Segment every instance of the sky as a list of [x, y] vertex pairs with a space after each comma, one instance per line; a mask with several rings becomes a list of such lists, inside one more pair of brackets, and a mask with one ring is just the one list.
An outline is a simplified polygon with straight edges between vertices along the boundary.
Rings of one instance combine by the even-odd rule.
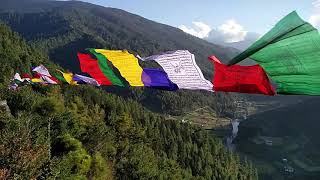
[[265, 33], [275, 25], [277, 21], [292, 11], [296, 10], [301, 17], [307, 21], [312, 22], [315, 26], [320, 27], [320, 0], [156, 0], [84, 0], [84, 1], [108, 7], [118, 8], [144, 17], [151, 20], [177, 27], [188, 33], [189, 33], [201, 38], [206, 38], [212, 30], [216, 30], [222, 33], [227, 33], [230, 41], [237, 41], [243, 39], [248, 32], [254, 32], [261, 35]]

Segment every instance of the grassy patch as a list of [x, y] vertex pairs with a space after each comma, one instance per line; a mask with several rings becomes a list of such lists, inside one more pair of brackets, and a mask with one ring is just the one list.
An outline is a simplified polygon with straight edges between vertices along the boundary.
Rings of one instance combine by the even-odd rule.
[[225, 118], [221, 117], [218, 117], [214, 111], [210, 107], [206, 106], [207, 107], [200, 108], [190, 112], [183, 114], [185, 115], [179, 116], [168, 116], [167, 119], [175, 120], [180, 121], [185, 123], [189, 123], [200, 126], [206, 129], [222, 129], [227, 127], [230, 123], [230, 119]]

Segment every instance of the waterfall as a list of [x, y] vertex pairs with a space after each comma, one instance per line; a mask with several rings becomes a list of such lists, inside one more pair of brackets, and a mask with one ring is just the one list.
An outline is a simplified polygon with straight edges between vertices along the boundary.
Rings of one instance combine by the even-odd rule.
[[237, 120], [232, 120], [231, 124], [232, 122], [232, 141], [235, 137], [236, 138], [238, 131], [238, 127], [240, 123], [240, 121], [236, 119]]
[[227, 137], [226, 142], [226, 144], [228, 148], [230, 151], [234, 151], [235, 149], [235, 144], [233, 144], [233, 140], [237, 137], [238, 132], [238, 128], [240, 124], [240, 120], [236, 119], [234, 120], [232, 120], [231, 123], [232, 127], [232, 131], [231, 136]]

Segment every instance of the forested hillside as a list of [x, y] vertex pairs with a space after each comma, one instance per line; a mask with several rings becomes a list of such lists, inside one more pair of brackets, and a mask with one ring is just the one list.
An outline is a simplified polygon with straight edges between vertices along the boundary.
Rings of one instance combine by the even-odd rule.
[[85, 85], [77, 86], [40, 86], [36, 85], [22, 87], [17, 91], [9, 91], [7, 87], [10, 76], [15, 72], [29, 72], [30, 67], [42, 63], [52, 69], [56, 66], [52, 63], [36, 49], [29, 47], [23, 40], [4, 25], [0, 25], [0, 100], [6, 100], [12, 113], [1, 111], [0, 116], [0, 179], [220, 179], [235, 179], [244, 180], [257, 179], [256, 169], [247, 161], [240, 162], [239, 157], [227, 151], [219, 140], [211, 136], [205, 131], [187, 123], [165, 120], [163, 116], [152, 113], [130, 98], [126, 99], [106, 92], [101, 89]]
[[[319, 102], [319, 98], [314, 97], [296, 104], [294, 104], [284, 107], [277, 108], [261, 113], [249, 117], [248, 120], [241, 123], [239, 129], [239, 133], [237, 139], [238, 150], [248, 156], [253, 160], [259, 161], [258, 166], [262, 179], [286, 179], [287, 177], [283, 170], [284, 166], [288, 165], [294, 168], [294, 172], [289, 179], [296, 180], [315, 180], [319, 179], [320, 161], [320, 155], [319, 151], [320, 147], [319, 136], [319, 112], [314, 108], [318, 107]], [[287, 163], [283, 163], [282, 158], [287, 159]], [[271, 142], [271, 145], [265, 142]]]

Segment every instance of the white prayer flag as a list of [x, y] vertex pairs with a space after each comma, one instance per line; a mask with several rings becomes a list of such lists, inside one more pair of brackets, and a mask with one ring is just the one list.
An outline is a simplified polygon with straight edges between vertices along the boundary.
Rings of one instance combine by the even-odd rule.
[[50, 84], [59, 84], [58, 80], [52, 77], [49, 77], [44, 75], [40, 77], [42, 78], [42, 80], [47, 83]]
[[196, 63], [195, 58], [193, 54], [186, 50], [179, 50], [173, 51], [163, 53], [158, 55], [154, 55], [149, 57], [143, 58], [137, 57], [144, 61], [154, 60], [161, 66], [168, 75], [169, 79], [179, 87], [179, 89], [200, 89], [204, 90], [213, 91], [213, 86], [211, 82], [205, 79], [202, 72]]
[[73, 80], [77, 82], [80, 81], [82, 81], [86, 83], [86, 84], [90, 84], [96, 86], [100, 86], [100, 85], [95, 79], [81, 75], [76, 74], [73, 76]]
[[23, 81], [19, 73], [16, 73], [13, 78], [12, 80], [16, 80], [20, 82], [24, 82]]
[[51, 76], [48, 70], [45, 66], [41, 65], [39, 66], [34, 68], [32, 71], [39, 73], [41, 75], [42, 75], [46, 76], [51, 77]]

